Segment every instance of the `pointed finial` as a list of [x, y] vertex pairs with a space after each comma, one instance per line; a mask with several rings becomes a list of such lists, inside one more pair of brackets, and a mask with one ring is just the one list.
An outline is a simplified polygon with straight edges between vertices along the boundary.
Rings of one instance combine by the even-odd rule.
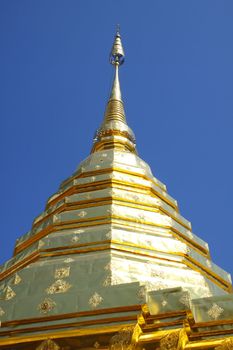
[[123, 64], [125, 56], [124, 51], [121, 40], [120, 29], [118, 24], [117, 27], [114, 41], [110, 55], [110, 63], [114, 66], [115, 74], [109, 99], [106, 108], [105, 112], [104, 119], [100, 127], [97, 131], [94, 140], [94, 144], [92, 149], [92, 153], [105, 149], [109, 149], [113, 148], [123, 151], [121, 150], [137, 153], [134, 134], [127, 124], [125, 114], [123, 101], [122, 101], [119, 77], [119, 66]]
[[123, 46], [121, 41], [120, 28], [119, 23], [117, 26], [115, 38], [110, 55], [110, 63], [116, 66], [117, 65], [122, 65], [124, 62], [125, 56]]

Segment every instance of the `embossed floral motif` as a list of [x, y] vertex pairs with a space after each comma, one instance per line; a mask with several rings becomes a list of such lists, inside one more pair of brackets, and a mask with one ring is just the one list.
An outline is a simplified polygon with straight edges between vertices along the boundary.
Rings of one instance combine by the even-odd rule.
[[71, 239], [71, 242], [75, 243], [79, 241], [79, 239], [80, 239], [78, 235], [74, 235]]
[[116, 350], [120, 349], [129, 350], [131, 349], [131, 341], [133, 333], [135, 327], [133, 326], [129, 326], [123, 328], [115, 335], [110, 339], [109, 349], [112, 350]]
[[100, 168], [100, 165], [96, 165], [95, 168], [98, 169]]
[[177, 350], [178, 343], [179, 339], [180, 331], [176, 331], [178, 332], [173, 332], [168, 334], [163, 338], [161, 339], [160, 344], [160, 350]]
[[62, 267], [64, 268], [59, 268], [55, 270], [54, 278], [57, 279], [68, 277], [70, 273], [70, 267]]
[[106, 287], [111, 285], [111, 279], [112, 281], [111, 276], [110, 274], [109, 276], [107, 276], [103, 283], [103, 286]]
[[106, 264], [104, 268], [106, 271], [109, 270], [111, 270], [111, 262], [110, 262]]
[[16, 295], [16, 294], [11, 287], [7, 286], [5, 290], [5, 300], [9, 300], [15, 297]]
[[93, 346], [95, 346], [93, 347], [97, 349], [101, 346], [100, 345], [98, 341], [96, 341]]
[[49, 298], [45, 298], [38, 306], [37, 309], [42, 313], [46, 314], [55, 308], [56, 304], [53, 300]]
[[105, 287], [118, 284], [118, 282], [117, 278], [110, 275], [108, 275], [105, 279], [103, 283], [104, 288]]
[[68, 291], [71, 287], [71, 284], [70, 284], [64, 280], [60, 279], [57, 279], [52, 285], [46, 289], [47, 294], [66, 293], [64, 292]]
[[206, 264], [210, 269], [212, 266], [211, 261], [208, 259], [206, 260]]
[[181, 304], [182, 304], [189, 308], [190, 306], [190, 299], [188, 294], [183, 294], [179, 300]]
[[224, 309], [220, 307], [217, 303], [213, 303], [211, 307], [207, 312], [207, 313], [209, 316], [210, 317], [216, 320], [218, 319], [220, 315], [224, 312]]
[[0, 308], [0, 316], [2, 316], [6, 313], [5, 312], [1, 306]]
[[57, 223], [59, 220], [59, 216], [55, 214], [53, 216], [53, 223]]
[[67, 258], [63, 261], [66, 263], [74, 262], [75, 260], [71, 258]]
[[91, 180], [93, 183], [96, 179], [96, 177], [94, 176], [93, 177], [92, 175]]
[[164, 307], [166, 306], [168, 302], [166, 300], [162, 300], [161, 305], [162, 303], [163, 308]]
[[60, 350], [60, 348], [53, 340], [49, 339], [44, 341], [35, 349], [38, 350]]
[[85, 217], [87, 214], [87, 212], [83, 210], [77, 215], [80, 217]]
[[16, 273], [14, 277], [14, 279], [13, 284], [16, 285], [20, 283], [22, 279], [21, 278], [17, 273]]
[[102, 296], [100, 295], [96, 292], [95, 292], [91, 298], [89, 300], [89, 305], [94, 308], [96, 308], [103, 300]]
[[187, 245], [184, 247], [184, 254], [190, 254], [191, 250]]
[[107, 209], [107, 212], [109, 216], [110, 216], [115, 214], [115, 212], [114, 208], [110, 207], [112, 208]]
[[140, 302], [143, 302], [145, 299], [146, 293], [146, 289], [143, 285], [142, 287], [140, 287], [137, 293], [137, 296]]
[[111, 231], [109, 231], [105, 234], [106, 238], [110, 239], [112, 236], [112, 235]]

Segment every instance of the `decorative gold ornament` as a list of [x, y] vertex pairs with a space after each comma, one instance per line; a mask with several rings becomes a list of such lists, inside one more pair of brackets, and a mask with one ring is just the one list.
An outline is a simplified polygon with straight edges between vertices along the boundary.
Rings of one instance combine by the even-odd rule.
[[178, 332], [173, 332], [168, 334], [163, 338], [161, 339], [160, 344], [160, 350], [177, 350], [178, 346], [179, 339], [180, 333], [180, 331], [176, 331]]
[[191, 253], [191, 249], [186, 245], [184, 248], [184, 254], [190, 254]]
[[208, 315], [215, 320], [217, 320], [219, 317], [224, 311], [225, 310], [218, 305], [219, 304], [213, 303], [211, 307], [207, 312]]
[[127, 350], [131, 349], [131, 341], [133, 333], [135, 327], [133, 326], [129, 326], [123, 328], [115, 335], [110, 339], [109, 348], [111, 350]]
[[93, 346], [95, 346], [93, 347], [97, 349], [101, 346], [100, 345], [98, 341], [96, 341]]
[[9, 300], [15, 297], [16, 295], [16, 294], [11, 287], [7, 286], [5, 290], [5, 300]]
[[145, 300], [146, 293], [146, 289], [145, 286], [141, 286], [138, 291], [137, 296], [140, 302], [144, 302]]
[[14, 279], [13, 284], [16, 285], [20, 283], [22, 279], [21, 278], [17, 273], [16, 273], [14, 277]]
[[79, 241], [79, 239], [80, 239], [78, 235], [74, 235], [71, 239], [71, 242], [75, 243]]
[[64, 280], [60, 279], [57, 279], [52, 285], [46, 289], [47, 294], [66, 293], [64, 292], [68, 291], [71, 287], [71, 284], [70, 284]]
[[85, 217], [87, 214], [87, 212], [83, 210], [77, 215], [80, 217]]
[[110, 275], [108, 276], [107, 276], [103, 283], [103, 286], [106, 287], [111, 285], [111, 281], [112, 281], [111, 275]]
[[94, 308], [96, 308], [103, 300], [102, 296], [100, 295], [96, 292], [95, 292], [91, 298], [89, 300], [89, 305]]
[[70, 272], [70, 267], [62, 267], [64, 268], [59, 268], [55, 270], [54, 278], [59, 279], [64, 278], [69, 276]]
[[110, 239], [112, 236], [112, 235], [111, 231], [109, 231], [105, 234], [106, 238]]
[[53, 340], [49, 339], [44, 341], [35, 349], [38, 350], [59, 350], [60, 348]]
[[106, 264], [104, 268], [106, 271], [111, 270], [111, 262], [107, 263], [109, 264]]
[[53, 300], [49, 298], [45, 298], [43, 301], [43, 302], [40, 303], [37, 308], [41, 313], [46, 314], [55, 308], [56, 304]]
[[185, 305], [186, 307], [190, 308], [190, 299], [188, 295], [189, 294], [183, 294], [179, 300], [181, 304]]
[[108, 275], [105, 279], [103, 283], [103, 286], [106, 287], [113, 285], [119, 284], [118, 283], [118, 282], [117, 278], [113, 277], [112, 275]]

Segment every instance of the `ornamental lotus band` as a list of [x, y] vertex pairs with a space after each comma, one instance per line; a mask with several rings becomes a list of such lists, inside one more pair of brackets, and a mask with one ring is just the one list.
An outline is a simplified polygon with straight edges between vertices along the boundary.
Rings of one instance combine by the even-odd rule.
[[166, 186], [153, 176], [149, 166], [137, 154], [134, 134], [127, 124], [121, 94], [118, 71], [125, 58], [120, 34], [117, 30], [110, 58], [116, 74], [102, 124], [96, 133], [91, 153], [78, 167], [72, 176], [63, 182], [57, 192], [48, 199], [45, 210], [33, 222], [31, 230], [17, 240], [13, 257], [0, 268], [0, 320], [0, 349], [64, 349], [146, 349], [233, 349], [233, 302], [231, 276], [211, 261], [207, 243], [192, 232], [191, 223], [179, 213], [177, 202], [167, 193]]

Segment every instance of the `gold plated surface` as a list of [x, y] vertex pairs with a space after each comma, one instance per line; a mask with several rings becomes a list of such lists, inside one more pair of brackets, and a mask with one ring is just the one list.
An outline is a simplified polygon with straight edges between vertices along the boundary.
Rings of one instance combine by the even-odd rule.
[[91, 153], [48, 200], [44, 211], [34, 219], [31, 230], [18, 239], [13, 257], [0, 268], [0, 348], [10, 349], [14, 345], [14, 350], [21, 349], [25, 345], [29, 349], [71, 349], [82, 348], [88, 350], [146, 350], [209, 349], [224, 350], [233, 347], [233, 302], [231, 278], [229, 274], [213, 263], [210, 257], [208, 244], [192, 232], [192, 224], [179, 213], [177, 201], [168, 194], [166, 186], [153, 175], [148, 164], [137, 155], [134, 132], [127, 125], [119, 78], [119, 68], [124, 62], [125, 55], [118, 28], [110, 55], [110, 62], [116, 71], [102, 123], [95, 136]]

